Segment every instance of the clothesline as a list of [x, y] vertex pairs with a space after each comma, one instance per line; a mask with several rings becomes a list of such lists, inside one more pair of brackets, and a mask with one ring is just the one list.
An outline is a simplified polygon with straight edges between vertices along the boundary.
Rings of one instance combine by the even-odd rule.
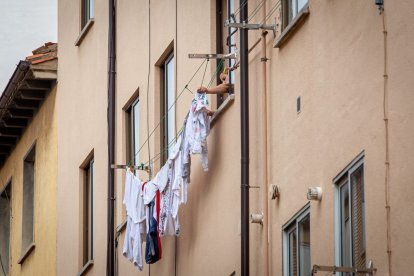
[[125, 188], [123, 202], [126, 208], [127, 214], [126, 233], [123, 248], [123, 255], [135, 265], [139, 270], [143, 270], [142, 251], [142, 234], [146, 235], [145, 258], [146, 263], [151, 264], [162, 258], [161, 236], [170, 235], [180, 235], [180, 226], [178, 213], [180, 205], [187, 202], [187, 186], [190, 182], [191, 154], [201, 154], [201, 163], [205, 171], [208, 170], [207, 147], [206, 141], [210, 128], [210, 121], [207, 115], [208, 100], [206, 93], [196, 93], [195, 97], [191, 104], [188, 115], [184, 121], [184, 125], [171, 152], [168, 152], [168, 159], [154, 178], [146, 182], [141, 181], [130, 169], [126, 169]]
[[[148, 136], [148, 137], [143, 143], [135, 154], [135, 158], [141, 151], [145, 145], [149, 140], [155, 132], [157, 129], [165, 119], [168, 113], [176, 104], [178, 100], [181, 96], [185, 90], [189, 90], [192, 93], [188, 88], [188, 86], [194, 78], [195, 76], [201, 68], [204, 63], [208, 61], [208, 59], [204, 59], [203, 61], [196, 71], [182, 90], [176, 98], [172, 104], [167, 110], [167, 111]], [[207, 87], [211, 87], [212, 84], [218, 73], [222, 68], [224, 61], [225, 60], [220, 60], [219, 64], [218, 64], [214, 73]]]

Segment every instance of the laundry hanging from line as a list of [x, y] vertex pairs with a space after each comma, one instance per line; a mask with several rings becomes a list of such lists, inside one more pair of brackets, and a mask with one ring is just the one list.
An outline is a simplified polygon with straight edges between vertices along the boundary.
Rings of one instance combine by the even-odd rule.
[[127, 211], [127, 223], [123, 251], [123, 255], [135, 265], [139, 270], [143, 270], [142, 249], [143, 235], [146, 235], [145, 259], [147, 263], [156, 263], [162, 256], [161, 236], [176, 236], [180, 235], [179, 210], [180, 205], [187, 202], [187, 189], [190, 179], [191, 155], [197, 154], [201, 156], [201, 164], [204, 171], [208, 171], [208, 162], [207, 137], [210, 131], [210, 120], [207, 114], [208, 110], [208, 99], [206, 93], [196, 93], [183, 126], [184, 131], [180, 134], [170, 153], [166, 162], [153, 179], [146, 182], [139, 180], [129, 168], [126, 172], [125, 191], [123, 202]]

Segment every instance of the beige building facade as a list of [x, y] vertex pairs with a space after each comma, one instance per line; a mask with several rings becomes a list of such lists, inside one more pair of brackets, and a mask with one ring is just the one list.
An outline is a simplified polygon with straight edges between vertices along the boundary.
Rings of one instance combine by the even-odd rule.
[[56, 83], [57, 73], [57, 43], [48, 43], [33, 51], [33, 55], [19, 62], [14, 73], [0, 98], [1, 113], [0, 142], [1, 154], [0, 181], [0, 247], [1, 275], [56, 275], [57, 241], [57, 143], [57, 116], [56, 103], [57, 87]]
[[[250, 275], [308, 275], [314, 265], [367, 268], [376, 268], [376, 275], [411, 275], [410, 260], [414, 257], [412, 204], [413, 124], [413, 53], [414, 40], [411, 35], [413, 2], [406, 0], [388, 0], [381, 13], [374, 1], [289, 0], [285, 1], [248, 1], [249, 23], [277, 24], [275, 32], [268, 30], [264, 55], [260, 30], [249, 30], [250, 214], [265, 213], [264, 224], [250, 223]], [[115, 200], [115, 217], [117, 241], [116, 269], [119, 275], [235, 275], [241, 274], [240, 251], [240, 69], [233, 74], [234, 96], [229, 97], [219, 106], [217, 96], [209, 96], [211, 108], [217, 111], [208, 140], [209, 171], [203, 172], [198, 156], [192, 157], [192, 171], [187, 203], [180, 208], [180, 237], [163, 237], [163, 259], [140, 272], [121, 255], [125, 232], [123, 225], [126, 215], [122, 202], [126, 170], [115, 170], [115, 199], [108, 199], [107, 92], [108, 3], [101, 0], [77, 1], [61, 0], [58, 5], [59, 91], [56, 95], [59, 148], [57, 158], [57, 275], [106, 275], [107, 212], [108, 200]], [[117, 164], [154, 162], [154, 175], [163, 164], [162, 150], [180, 130], [197, 88], [217, 83], [215, 74], [218, 60], [189, 59], [189, 54], [228, 53], [226, 44], [227, 28], [220, 27], [227, 18], [227, 9], [232, 10], [238, 23], [239, 1], [163, 1], [118, 1], [116, 9], [116, 142], [115, 159]], [[309, 187], [319, 187], [320, 200], [308, 200], [307, 193]], [[229, 41], [239, 50], [239, 35], [237, 31]], [[274, 200], [266, 191], [280, 190]], [[138, 172], [143, 181], [150, 177], [146, 172]]]

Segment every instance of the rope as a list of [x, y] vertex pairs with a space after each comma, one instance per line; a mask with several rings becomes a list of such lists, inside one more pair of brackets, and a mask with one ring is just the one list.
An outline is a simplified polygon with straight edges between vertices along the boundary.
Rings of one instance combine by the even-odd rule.
[[[177, 134], [172, 141], [157, 154], [144, 165], [147, 165], [153, 163], [160, 159], [162, 155], [166, 152], [173, 146], [174, 146], [178, 138], [182, 133], [184, 131], [185, 125], [183, 125]], [[208, 88], [209, 87], [210, 87], [216, 77], [218, 73], [221, 69], [224, 62], [224, 59], [222, 59], [219, 63], [215, 71], [215, 72], [210, 80]]]
[[[166, 115], [176, 103], [177, 101], [185, 90], [187, 89], [188, 91], [188, 88], [187, 88], [189, 84], [193, 79], [200, 69], [206, 60], [204, 60], [195, 72], [186, 85], [174, 101], [165, 114], [158, 123], [148, 136], [148, 137], [143, 143], [137, 151], [134, 156], [136, 157], [140, 152], [145, 145], [149, 140], [151, 136], [155, 133], [156, 130], [166, 118]], [[148, 99], [147, 100], [148, 102]]]
[[199, 86], [203, 86], [203, 84], [204, 80], [208, 65], [209, 61], [209, 60], [208, 58], [206, 64], [202, 79], [201, 85]]
[[255, 16], [258, 12], [259, 10], [263, 5], [265, 1], [266, 0], [262, 0], [256, 7], [252, 12], [250, 16], [247, 18], [247, 22], [248, 22], [255, 17]]
[[269, 19], [272, 14], [280, 7], [281, 3], [281, 1], [279, 0], [277, 0], [276, 4], [274, 5], [266, 16], [264, 20], [260, 22], [262, 23], [259, 24], [263, 24], [265, 23], [267, 19]]
[[[150, 4], [150, 0], [148, 0], [148, 7], [149, 23], [148, 28], [149, 26], [149, 30], [148, 37], [149, 35], [148, 44], [149, 49], [148, 47], [149, 52], [148, 57], [148, 65], [147, 90], [146, 96], [147, 116], [147, 140], [149, 140], [149, 93], [150, 72], [150, 68], [151, 48], [151, 19]], [[147, 142], [148, 148], [148, 158], [150, 161], [151, 157], [150, 144], [148, 143]], [[136, 158], [136, 154], [134, 157], [134, 161]], [[151, 172], [150, 174], [150, 179], [151, 177]]]

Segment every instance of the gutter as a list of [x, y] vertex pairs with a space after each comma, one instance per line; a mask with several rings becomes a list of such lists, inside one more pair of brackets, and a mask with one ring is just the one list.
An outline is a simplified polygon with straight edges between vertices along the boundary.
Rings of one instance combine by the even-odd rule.
[[108, 198], [107, 223], [107, 266], [106, 275], [111, 276], [115, 276], [115, 215], [114, 213], [115, 207], [114, 171], [111, 167], [115, 160], [115, 99], [116, 65], [116, 11], [115, 0], [109, 0], [109, 14], [108, 21], [109, 19], [108, 42], [108, 107], [107, 111], [108, 129]]
[[[241, 87], [240, 94], [241, 130], [241, 276], [249, 276], [249, 187], [249, 110], [249, 90], [248, 43], [248, 30], [243, 28], [239, 30], [240, 32], [240, 77]], [[240, 12], [240, 22], [244, 22], [247, 21], [248, 13], [248, 0], [240, 0], [240, 7], [243, 7]]]

